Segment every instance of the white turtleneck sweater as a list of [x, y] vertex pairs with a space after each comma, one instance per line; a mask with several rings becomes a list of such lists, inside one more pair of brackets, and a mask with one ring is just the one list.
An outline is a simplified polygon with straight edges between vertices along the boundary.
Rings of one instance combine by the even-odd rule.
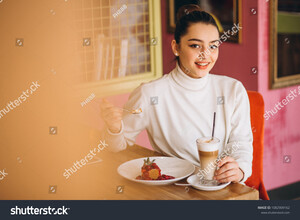
[[212, 135], [213, 113], [216, 112], [215, 135], [221, 142], [219, 154], [229, 153], [238, 163], [244, 174], [243, 182], [252, 174], [252, 168], [253, 140], [250, 119], [250, 109], [248, 96], [246, 91], [241, 82], [231, 78], [223, 76], [208, 74], [204, 77], [197, 79], [192, 78], [185, 74], [178, 65], [173, 71], [156, 80], [141, 85], [133, 91], [124, 107], [127, 109], [142, 109], [142, 114], [125, 114], [123, 118], [121, 131], [115, 134], [106, 129], [105, 138], [109, 145], [110, 150], [115, 152], [123, 150], [128, 146], [134, 145], [137, 136], [142, 130], [146, 129], [153, 149], [165, 155], [186, 159], [194, 164], [199, 166], [199, 158], [196, 143], [197, 138]]

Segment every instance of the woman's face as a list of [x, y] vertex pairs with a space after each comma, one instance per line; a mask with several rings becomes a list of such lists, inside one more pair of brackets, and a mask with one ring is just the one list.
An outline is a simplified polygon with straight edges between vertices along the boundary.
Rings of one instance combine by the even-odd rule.
[[188, 29], [187, 34], [181, 37], [180, 44], [176, 44], [175, 40], [172, 41], [172, 48], [175, 55], [179, 57], [179, 65], [182, 70], [188, 75], [193, 78], [199, 78], [203, 77], [208, 74], [215, 64], [218, 58], [219, 48], [218, 50], [219, 42], [219, 33], [217, 29], [214, 25], [201, 23], [190, 24], [190, 26]]

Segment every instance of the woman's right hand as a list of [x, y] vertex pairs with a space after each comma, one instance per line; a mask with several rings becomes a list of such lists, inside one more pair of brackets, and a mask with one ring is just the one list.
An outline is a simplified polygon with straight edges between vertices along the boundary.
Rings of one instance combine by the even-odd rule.
[[101, 115], [105, 123], [109, 130], [113, 133], [118, 133], [121, 131], [122, 125], [121, 121], [122, 121], [123, 110], [121, 109], [116, 107], [105, 99], [102, 99], [101, 108]]

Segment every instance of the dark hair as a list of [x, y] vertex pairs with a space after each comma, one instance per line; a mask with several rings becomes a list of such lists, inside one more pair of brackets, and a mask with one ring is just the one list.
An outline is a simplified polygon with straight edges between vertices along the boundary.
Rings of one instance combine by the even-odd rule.
[[200, 22], [206, 24], [210, 24], [215, 26], [219, 33], [219, 29], [217, 24], [214, 18], [210, 14], [206, 12], [201, 10], [201, 9], [198, 5], [192, 4], [188, 4], [190, 5], [185, 5], [179, 8], [179, 9], [176, 16], [176, 25], [174, 37], [177, 44], [181, 43], [180, 42], [181, 37], [185, 35], [187, 32], [187, 30], [191, 24]]

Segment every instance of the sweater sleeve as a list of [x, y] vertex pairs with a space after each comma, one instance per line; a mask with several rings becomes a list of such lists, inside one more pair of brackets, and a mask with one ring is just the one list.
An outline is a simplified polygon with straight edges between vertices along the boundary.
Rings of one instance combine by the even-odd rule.
[[228, 142], [225, 148], [230, 149], [230, 156], [234, 158], [239, 165], [240, 169], [244, 172], [244, 178], [239, 182], [244, 182], [251, 176], [252, 172], [253, 147], [253, 136], [251, 127], [250, 112], [250, 108], [249, 99], [246, 91], [243, 85], [239, 82], [235, 92], [235, 102], [234, 100], [235, 105], [233, 111], [231, 119], [231, 131], [229, 137]]
[[143, 91], [143, 86], [141, 85], [132, 92], [127, 102], [123, 108], [131, 110], [141, 108], [143, 113], [137, 114], [131, 114], [125, 111], [124, 111], [123, 115], [122, 126], [120, 133], [114, 133], [110, 132], [108, 128], [105, 128], [105, 139], [108, 144], [108, 148], [110, 151], [117, 152], [123, 150], [125, 150], [128, 145], [131, 146], [135, 144], [136, 138], [140, 132], [146, 128], [148, 124], [147, 109], [147, 102], [144, 96]]

